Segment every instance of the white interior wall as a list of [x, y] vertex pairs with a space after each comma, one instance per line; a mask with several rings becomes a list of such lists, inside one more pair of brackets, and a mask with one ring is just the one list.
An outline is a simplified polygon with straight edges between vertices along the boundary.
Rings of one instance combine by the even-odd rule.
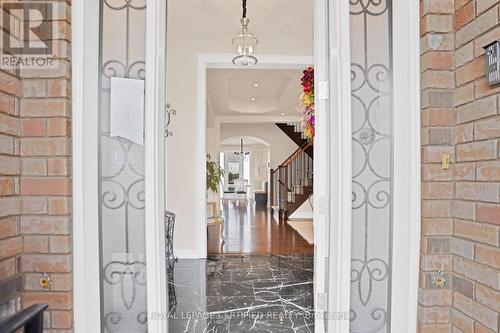
[[215, 132], [214, 128], [207, 128], [206, 131], [206, 153], [210, 155], [212, 161], [218, 161], [218, 155], [216, 150], [215, 139]]
[[220, 131], [216, 123], [213, 109], [209, 99], [207, 99], [206, 116], [206, 153], [209, 154], [214, 161], [218, 161], [218, 147], [216, 135], [216, 131]]
[[258, 138], [263, 140], [269, 144], [271, 169], [275, 169], [299, 147], [273, 123], [265, 124], [221, 124], [221, 128], [220, 135], [221, 141], [233, 137], [249, 136]]
[[[177, 110], [170, 127], [175, 134], [166, 141], [167, 182], [166, 209], [173, 211], [177, 215], [174, 244], [178, 256], [195, 256], [197, 234], [207, 230], [199, 230], [195, 215], [196, 193], [196, 143], [197, 139], [196, 126], [197, 117], [198, 53], [233, 53], [232, 38], [240, 29], [239, 19], [241, 15], [241, 2], [230, 0], [169, 0], [168, 4], [167, 35], [167, 101]], [[259, 39], [257, 56], [263, 54], [301, 56], [313, 56], [313, 0], [254, 0], [249, 3], [250, 28]], [[275, 167], [280, 159], [275, 158], [272, 163]]]

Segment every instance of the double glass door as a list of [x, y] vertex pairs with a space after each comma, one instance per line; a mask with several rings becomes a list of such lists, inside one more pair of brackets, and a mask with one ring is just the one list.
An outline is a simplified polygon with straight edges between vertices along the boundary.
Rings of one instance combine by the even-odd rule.
[[[147, 239], [145, 211], [147, 198], [145, 140], [145, 131], [150, 129], [146, 122], [136, 123], [153, 109], [144, 107], [144, 99], [148, 92], [144, 82], [147, 76], [146, 61], [149, 52], [164, 55], [161, 50], [148, 50], [146, 46], [148, 14], [147, 7], [152, 0], [101, 0], [100, 4], [99, 69], [99, 85], [98, 89], [99, 109], [98, 129], [99, 139], [99, 163], [98, 167], [99, 201], [101, 320], [101, 332], [147, 332], [151, 311], [147, 302], [153, 295], [148, 294], [146, 253]], [[393, 250], [394, 125], [392, 0], [350, 0], [349, 18], [351, 73], [350, 87], [340, 87], [350, 90], [351, 110], [352, 175], [352, 205], [351, 234], [349, 331], [359, 333], [389, 333], [391, 326], [392, 262]], [[116, 109], [127, 100], [128, 117], [118, 117]], [[315, 268], [315, 276], [325, 276], [325, 266]], [[153, 271], [165, 270], [155, 261]], [[316, 29], [329, 29], [318, 22]], [[325, 244], [320, 244], [325, 252], [321, 255], [328, 256]], [[330, 142], [320, 142], [325, 147]], [[327, 138], [318, 133], [318, 138]], [[322, 281], [329, 289], [328, 282]], [[164, 77], [165, 73], [155, 74]], [[317, 325], [316, 330], [323, 329]]]

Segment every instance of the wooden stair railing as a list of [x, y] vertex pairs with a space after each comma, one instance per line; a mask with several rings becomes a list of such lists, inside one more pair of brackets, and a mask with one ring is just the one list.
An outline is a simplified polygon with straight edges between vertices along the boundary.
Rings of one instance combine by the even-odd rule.
[[313, 158], [306, 152], [313, 149], [312, 143], [306, 142], [299, 148], [276, 169], [271, 171], [271, 191], [270, 195], [271, 201], [271, 205], [275, 211], [279, 211], [280, 220], [285, 220], [303, 204], [313, 194]]

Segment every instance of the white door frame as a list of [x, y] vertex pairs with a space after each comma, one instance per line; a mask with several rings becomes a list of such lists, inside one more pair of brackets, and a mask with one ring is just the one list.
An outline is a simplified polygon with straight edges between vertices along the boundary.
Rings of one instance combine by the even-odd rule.
[[100, 0], [74, 0], [71, 7], [72, 11], [72, 136], [73, 228], [73, 299], [74, 329], [75, 333], [101, 332], [100, 272], [99, 241], [99, 215], [98, 204], [99, 192], [97, 182], [89, 182], [88, 179], [98, 179], [98, 171], [96, 167], [98, 163], [98, 124], [99, 40], [99, 22]]
[[[207, 258], [206, 209], [206, 127], [206, 73], [207, 69], [234, 69], [232, 62], [233, 54], [202, 53], [198, 55], [198, 77], [196, 127], [197, 131], [196, 154], [196, 204], [195, 208], [197, 247], [193, 254], [186, 252], [178, 253], [179, 256], [186, 258]], [[259, 63], [251, 69], [302, 69], [308, 65], [313, 64], [314, 58], [309, 56], [259, 55]]]
[[[74, 333], [101, 332], [101, 315], [99, 233], [98, 184], [90, 179], [98, 180], [98, 124], [99, 50], [99, 37], [100, 0], [72, 0], [72, 58], [73, 168], [73, 259]], [[145, 139], [145, 208], [146, 236], [147, 288], [148, 314], [154, 313], [156, 320], [148, 316], [148, 332], [167, 332], [167, 296], [165, 263], [164, 216], [164, 136], [165, 60], [166, 2], [162, 0], [149, 0], [147, 8], [146, 39], [146, 50], [154, 50], [154, 52], [146, 52], [146, 74]]]
[[[198, 92], [197, 117], [197, 131], [199, 135], [197, 139], [197, 168], [196, 187], [197, 199], [196, 212], [197, 230], [202, 232], [197, 232], [197, 258], [207, 258], [206, 212], [206, 198], [205, 194], [206, 188], [205, 180], [206, 132], [206, 93], [207, 89], [206, 72], [208, 68], [234, 69], [232, 62], [233, 54], [198, 54]], [[321, 210], [317, 207], [321, 204], [315, 199], [313, 220], [314, 226], [315, 248], [314, 280], [316, 304], [320, 304], [317, 295], [323, 296], [325, 285], [326, 271], [325, 261], [328, 237], [325, 237], [325, 224], [326, 218], [325, 214], [316, 214]], [[295, 68], [302, 69], [318, 61], [317, 57], [304, 56], [300, 57], [296, 56], [260, 55], [259, 64], [252, 69], [268, 68], [273, 69], [284, 69]], [[327, 151], [327, 135], [328, 131], [326, 126], [316, 128], [316, 134], [314, 152], [315, 156], [314, 171], [315, 175], [328, 175], [328, 168], [326, 163]], [[315, 176], [315, 196], [326, 190], [328, 184]], [[259, 117], [225, 117], [225, 122], [232, 123], [254, 120]], [[315, 331], [320, 333], [324, 326], [322, 316], [317, 316], [315, 322]], [[316, 107], [316, 117], [326, 115], [326, 104], [322, 103]], [[315, 30], [324, 30], [326, 22], [318, 21]], [[260, 117], [262, 122], [270, 122], [269, 117]], [[317, 27], [319, 24], [323, 29]]]
[[[324, 312], [329, 320], [322, 324], [323, 332], [348, 333], [349, 329], [351, 256], [352, 169], [351, 150], [352, 137], [351, 130], [351, 79], [349, 2], [342, 0], [316, 0], [316, 20], [321, 21], [325, 29], [315, 31], [318, 40], [316, 44], [317, 78], [317, 87], [327, 91], [317, 94], [318, 111], [317, 116], [317, 134], [323, 138], [315, 147], [315, 189], [318, 193], [319, 204], [314, 210], [320, 222], [314, 236], [326, 238], [327, 249], [320, 249], [317, 253], [324, 253], [324, 257], [315, 258], [316, 264], [325, 266], [325, 277], [316, 277], [315, 284], [315, 306], [318, 311], [317, 327], [322, 321]], [[320, 151], [324, 160], [316, 160], [316, 150]], [[317, 165], [324, 167], [316, 170]]]
[[398, 28], [393, 29], [393, 87], [394, 127], [393, 131], [394, 139], [394, 156], [393, 221], [398, 222], [393, 224], [392, 277], [392, 291], [391, 306], [393, 311], [397, 311], [397, 315], [391, 317], [391, 332], [415, 332], [417, 323], [418, 284], [419, 274], [420, 244], [421, 212], [420, 143], [420, 48], [419, 25], [419, 5], [417, 1], [393, 0], [393, 26]]
[[144, 144], [145, 150], [145, 221], [147, 288], [148, 332], [168, 332], [168, 322], [166, 314], [168, 313], [168, 295], [166, 269], [164, 216], [165, 212], [165, 138], [166, 72], [166, 42], [167, 0], [147, 0], [146, 38], [145, 117], [145, 140]]

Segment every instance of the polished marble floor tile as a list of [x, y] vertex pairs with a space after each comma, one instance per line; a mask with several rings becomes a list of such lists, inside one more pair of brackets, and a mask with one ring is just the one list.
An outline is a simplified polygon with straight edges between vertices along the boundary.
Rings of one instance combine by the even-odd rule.
[[238, 332], [268, 332], [272, 333], [289, 332], [313, 332], [313, 257], [306, 255], [274, 255], [225, 255], [209, 256], [207, 260], [180, 260], [169, 269], [169, 327], [171, 332], [211, 332], [215, 333]]

